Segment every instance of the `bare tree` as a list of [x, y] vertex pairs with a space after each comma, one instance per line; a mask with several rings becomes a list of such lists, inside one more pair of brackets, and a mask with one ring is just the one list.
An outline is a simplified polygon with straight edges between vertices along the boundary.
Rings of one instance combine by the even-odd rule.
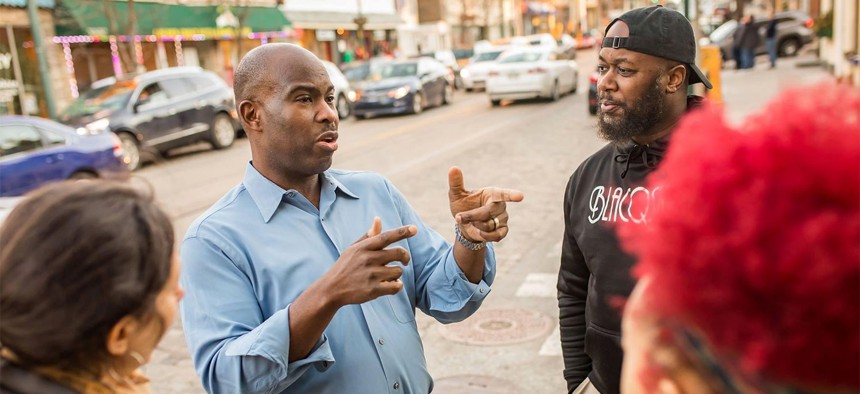
[[117, 46], [121, 61], [124, 66], [126, 72], [141, 71], [137, 69], [143, 65], [137, 64], [137, 59], [134, 38], [137, 33], [138, 27], [138, 17], [135, 11], [135, 4], [134, 0], [126, 0], [127, 10], [127, 23], [121, 24], [119, 14], [117, 1], [99, 1], [103, 8], [104, 13], [109, 24], [109, 35], [118, 36], [123, 35], [129, 38], [125, 41], [117, 40]]

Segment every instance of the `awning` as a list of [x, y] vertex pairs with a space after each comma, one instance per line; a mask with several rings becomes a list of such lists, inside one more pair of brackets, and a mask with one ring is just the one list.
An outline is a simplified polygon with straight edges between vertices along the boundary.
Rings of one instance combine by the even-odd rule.
[[[93, 0], [60, 0], [55, 14], [56, 32], [58, 36], [79, 35], [103, 36], [108, 35], [138, 35], [165, 34], [170, 31], [176, 31], [180, 34], [206, 34], [217, 28], [216, 19], [223, 13], [219, 6], [192, 6], [145, 2], [134, 2], [134, 10], [137, 17], [137, 29], [133, 32], [129, 32], [127, 27], [128, 15], [128, 2]], [[230, 10], [240, 21], [244, 20], [242, 31], [250, 30], [256, 32], [281, 31], [285, 28], [290, 27], [290, 23], [281, 11], [275, 7], [253, 7], [233, 6]]]
[[[0, 0], [0, 6], [6, 6], [23, 8], [27, 6], [28, 0]], [[37, 0], [37, 6], [43, 8], [55, 8], [55, 0]]]
[[[287, 16], [292, 23], [293, 28], [312, 29], [323, 29], [334, 30], [340, 28], [347, 30], [357, 30], [357, 26], [354, 20], [358, 15], [354, 13], [324, 12], [287, 11]], [[394, 14], [364, 14], [363, 17], [367, 19], [363, 27], [366, 30], [394, 30], [399, 25], [403, 23], [399, 16]]]

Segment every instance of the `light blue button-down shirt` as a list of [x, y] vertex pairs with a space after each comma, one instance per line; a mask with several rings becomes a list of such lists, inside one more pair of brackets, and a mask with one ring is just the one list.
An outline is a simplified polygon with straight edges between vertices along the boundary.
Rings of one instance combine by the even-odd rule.
[[[375, 173], [328, 170], [322, 176], [319, 210], [296, 190], [284, 190], [261, 175], [249, 163], [244, 180], [191, 225], [181, 247], [183, 265], [181, 283], [187, 293], [181, 303], [181, 315], [187, 341], [197, 371], [208, 392], [219, 393], [427, 393], [432, 386], [415, 320], [416, 306], [442, 323], [461, 321], [477, 310], [489, 290], [496, 270], [493, 248], [486, 248], [483, 280], [476, 285], [468, 281], [454, 260], [452, 246], [436, 232], [423, 223], [398, 190], [385, 178]], [[335, 263], [341, 253], [370, 229], [374, 216], [380, 216], [385, 230], [409, 224], [418, 226], [417, 235], [391, 245], [404, 247], [412, 257], [401, 278], [405, 288], [398, 293], [358, 305], [347, 305], [338, 311], [308, 358], [288, 363], [290, 341], [289, 308], [292, 302]]]

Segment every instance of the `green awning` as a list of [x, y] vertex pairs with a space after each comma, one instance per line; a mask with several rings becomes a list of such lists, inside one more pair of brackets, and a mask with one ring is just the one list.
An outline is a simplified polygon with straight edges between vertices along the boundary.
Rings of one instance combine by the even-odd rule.
[[[128, 1], [76, 0], [59, 0], [55, 16], [56, 32], [57, 36], [80, 35], [104, 36], [109, 35], [127, 35], [174, 34], [208, 34], [225, 31], [216, 25], [216, 20], [222, 13], [222, 8], [218, 6], [191, 6], [144, 2], [134, 2], [134, 12], [137, 17], [137, 27], [133, 32], [129, 30], [128, 22], [129, 18]], [[230, 11], [242, 23], [243, 31], [266, 32], [282, 30], [286, 27], [290, 27], [290, 23], [282, 12], [277, 7], [255, 7], [233, 6]]]

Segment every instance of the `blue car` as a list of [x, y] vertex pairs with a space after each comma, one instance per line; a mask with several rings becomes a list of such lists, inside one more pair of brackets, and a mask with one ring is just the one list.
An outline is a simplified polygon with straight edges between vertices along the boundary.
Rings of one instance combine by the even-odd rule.
[[421, 58], [407, 61], [394, 61], [369, 67], [371, 75], [370, 81], [364, 82], [356, 92], [356, 99], [354, 103], [353, 112], [357, 119], [363, 119], [369, 116], [408, 113], [419, 114], [427, 107], [444, 105], [451, 103], [454, 85], [452, 80], [448, 79], [450, 72], [444, 65], [431, 58]]
[[70, 179], [97, 178], [114, 179], [128, 179], [129, 170], [122, 160], [123, 154], [122, 145], [116, 135], [110, 132], [94, 131], [84, 128], [75, 129], [50, 120], [34, 117], [12, 116], [0, 116], [0, 197], [18, 196], [49, 182]]

